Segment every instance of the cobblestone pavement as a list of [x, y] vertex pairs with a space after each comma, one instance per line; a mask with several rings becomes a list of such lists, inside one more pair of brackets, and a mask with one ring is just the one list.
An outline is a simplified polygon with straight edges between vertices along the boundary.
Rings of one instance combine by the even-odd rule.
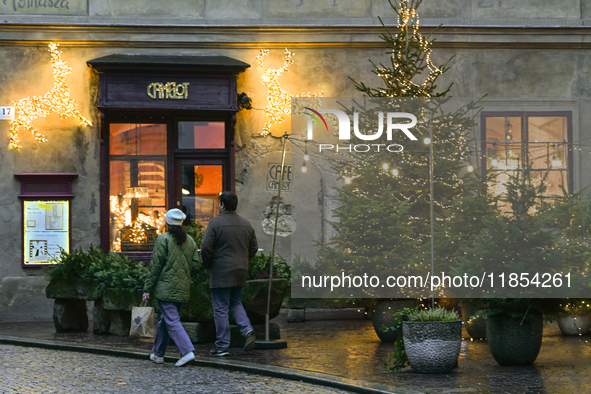
[[172, 363], [156, 364], [148, 360], [144, 361], [108, 356], [5, 345], [0, 345], [0, 393], [225, 393], [294, 393], [345, 394], [345, 391], [316, 386], [310, 384], [237, 372], [229, 372], [217, 369], [192, 366], [177, 368]]
[[[240, 348], [230, 348], [231, 355], [226, 360], [254, 363], [262, 366], [270, 365], [326, 374], [338, 377], [408, 389], [434, 394], [470, 392], [487, 393], [548, 393], [552, 394], [591, 393], [591, 335], [572, 337], [562, 336], [555, 322], [545, 328], [543, 342], [539, 356], [533, 366], [509, 367], [499, 366], [494, 360], [486, 341], [463, 341], [458, 367], [449, 374], [428, 375], [415, 373], [409, 368], [396, 372], [386, 372], [382, 365], [394, 348], [392, 343], [383, 343], [378, 339], [370, 320], [311, 321], [300, 323], [291, 323], [275, 320], [281, 326], [281, 337], [288, 342], [288, 349], [244, 351]], [[88, 333], [56, 333], [52, 321], [18, 323], [0, 323], [0, 335], [57, 341], [66, 341], [90, 346], [101, 345], [148, 352], [151, 348], [151, 341], [146, 339], [134, 340], [128, 337], [100, 336], [92, 335], [90, 328]], [[206, 357], [213, 344], [195, 344], [196, 356]], [[175, 346], [170, 346], [167, 355], [178, 357]]]

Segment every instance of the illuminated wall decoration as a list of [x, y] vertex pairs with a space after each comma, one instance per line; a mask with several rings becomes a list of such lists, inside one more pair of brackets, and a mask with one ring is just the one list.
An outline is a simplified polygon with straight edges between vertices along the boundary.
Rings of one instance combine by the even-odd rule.
[[11, 124], [11, 138], [9, 147], [19, 149], [18, 131], [22, 128], [31, 132], [38, 143], [47, 141], [46, 137], [42, 134], [33, 126], [32, 122], [39, 117], [45, 117], [54, 111], [62, 119], [76, 117], [82, 126], [92, 126], [91, 122], [82, 116], [76, 108], [77, 106], [76, 101], [70, 98], [70, 90], [66, 78], [71, 72], [71, 68], [67, 66], [67, 63], [61, 59], [61, 51], [58, 50], [58, 44], [50, 43], [49, 50], [51, 54], [51, 58], [54, 80], [53, 89], [41, 96], [28, 97], [14, 102], [16, 114], [15, 119]]
[[[323, 92], [315, 93], [301, 93], [298, 95], [294, 95], [282, 89], [278, 78], [285, 72], [288, 72], [288, 67], [295, 61], [291, 58], [295, 55], [285, 48], [285, 60], [283, 66], [277, 69], [265, 68], [263, 62], [264, 57], [269, 55], [269, 50], [261, 50], [260, 55], [256, 56], [258, 67], [262, 74], [262, 82], [268, 89], [268, 105], [263, 109], [267, 116], [267, 120], [263, 128], [262, 135], [265, 136], [269, 135], [273, 124], [280, 124], [284, 122], [285, 116], [289, 116], [292, 112], [291, 101], [293, 97], [322, 97]], [[308, 100], [306, 104], [316, 109], [320, 108], [319, 102], [316, 106]]]

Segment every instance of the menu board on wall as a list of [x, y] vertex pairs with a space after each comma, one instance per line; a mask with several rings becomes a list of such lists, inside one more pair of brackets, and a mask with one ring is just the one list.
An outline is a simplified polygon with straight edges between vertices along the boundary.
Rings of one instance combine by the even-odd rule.
[[55, 264], [55, 258], [60, 255], [60, 247], [69, 253], [69, 200], [57, 200], [57, 201], [45, 200], [41, 201], [24, 201], [24, 265]]

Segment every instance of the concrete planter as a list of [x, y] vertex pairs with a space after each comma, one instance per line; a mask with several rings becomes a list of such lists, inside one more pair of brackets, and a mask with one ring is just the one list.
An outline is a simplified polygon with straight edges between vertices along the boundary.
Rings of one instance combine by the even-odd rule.
[[53, 311], [53, 318], [56, 332], [75, 331], [80, 331], [85, 332], [88, 328], [88, 319], [87, 314], [86, 301], [95, 300], [94, 295], [98, 282], [66, 279], [54, 279], [49, 282], [45, 292], [47, 298], [55, 299]]
[[542, 342], [543, 324], [543, 316], [540, 314], [530, 316], [524, 320], [521, 318], [513, 318], [502, 314], [490, 316], [486, 319], [488, 341], [491, 352], [498, 364], [508, 366], [531, 365], [536, 359], [541, 347]]
[[569, 336], [580, 335], [584, 335], [588, 332], [591, 327], [591, 315], [587, 314], [583, 315], [581, 314], [565, 314], [558, 317], [557, 322], [562, 334]]
[[[102, 306], [105, 310], [116, 311], [131, 311], [133, 306], [139, 306], [142, 302], [142, 296], [143, 292], [139, 290], [106, 288], [103, 292], [101, 298], [102, 302]], [[148, 306], [157, 307], [157, 301], [152, 294], [148, 302]]]
[[50, 281], [46, 289], [46, 297], [54, 299], [71, 299], [91, 301], [96, 300], [94, 293], [99, 283], [94, 281], [89, 281], [66, 279], [55, 279]]
[[406, 354], [412, 369], [419, 373], [446, 373], [457, 367], [457, 362], [461, 346], [461, 335], [462, 321], [452, 321], [450, 322], [403, 322], [403, 337]]
[[[265, 321], [265, 317], [267, 310], [268, 289], [269, 279], [248, 280], [242, 292], [242, 302], [249, 318], [252, 324], [263, 324]], [[271, 319], [277, 316], [281, 308], [286, 290], [289, 284], [288, 279], [272, 279], [271, 289], [271, 293], [269, 318]]]
[[469, 318], [477, 313], [478, 311], [486, 308], [487, 304], [483, 302], [477, 301], [477, 302], [466, 300], [461, 300], [461, 308], [462, 318], [465, 324], [464, 325], [467, 331], [471, 338], [478, 339], [487, 339], [486, 324], [486, 320], [481, 316], [474, 319]]
[[394, 314], [401, 311], [405, 308], [413, 308], [417, 307], [418, 303], [416, 299], [382, 299], [377, 302], [376, 306], [372, 310], [372, 321], [374, 329], [377, 335], [382, 342], [394, 342], [401, 333], [399, 332], [384, 332], [385, 329], [394, 326]]

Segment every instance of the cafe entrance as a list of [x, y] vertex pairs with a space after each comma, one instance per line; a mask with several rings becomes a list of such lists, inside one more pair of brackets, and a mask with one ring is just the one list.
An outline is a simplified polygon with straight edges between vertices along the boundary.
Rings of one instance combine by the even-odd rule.
[[140, 261], [148, 261], [156, 238], [165, 228], [164, 216], [169, 208], [179, 208], [186, 212], [188, 219], [196, 220], [204, 226], [218, 214], [217, 197], [223, 190], [234, 190], [234, 140], [235, 114], [239, 109], [237, 105], [236, 75], [250, 65], [222, 56], [145, 57], [139, 56], [113, 55], [87, 62], [91, 67], [99, 72], [99, 109], [101, 113], [101, 245], [104, 250], [124, 253]]

